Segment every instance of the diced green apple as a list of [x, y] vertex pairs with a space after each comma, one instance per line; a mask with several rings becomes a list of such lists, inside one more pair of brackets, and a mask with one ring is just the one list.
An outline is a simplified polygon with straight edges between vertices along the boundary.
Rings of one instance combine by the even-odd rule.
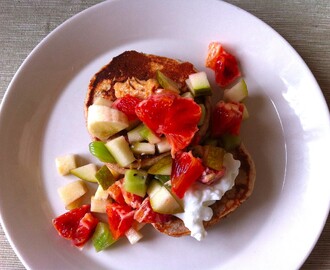
[[123, 185], [124, 189], [128, 192], [135, 194], [139, 196], [144, 197], [147, 191], [147, 182], [146, 184], [147, 178], [147, 172], [141, 170], [127, 169], [125, 173]]
[[150, 143], [144, 142], [136, 142], [131, 145], [131, 150], [132, 148], [133, 153], [138, 154], [155, 154], [155, 145]]
[[92, 237], [92, 242], [94, 247], [97, 252], [101, 251], [105, 249], [117, 241], [113, 238], [113, 237], [109, 228], [109, 225], [105, 223], [101, 222], [99, 222], [96, 227], [95, 231]]
[[193, 95], [194, 97], [207, 95], [211, 95], [212, 93], [211, 87], [209, 82], [207, 78], [207, 76], [205, 72], [199, 72], [191, 74], [190, 74], [187, 80], [186, 79], [186, 83], [189, 89]]
[[115, 181], [114, 177], [111, 172], [106, 165], [104, 165], [96, 172], [95, 177], [100, 186], [104, 189], [102, 190], [107, 190]]
[[97, 166], [94, 164], [90, 163], [90, 164], [85, 165], [71, 170], [70, 172], [71, 174], [76, 176], [81, 179], [90, 182], [97, 182], [95, 175], [98, 170]]
[[102, 186], [99, 185], [96, 191], [94, 196], [96, 199], [100, 199], [104, 200], [108, 199], [109, 195], [108, 190], [104, 190], [102, 187]]
[[150, 143], [155, 144], [160, 142], [160, 138], [151, 130], [145, 125], [144, 124], [142, 128], [139, 132], [143, 139], [147, 140]]
[[142, 124], [140, 125], [135, 128], [131, 130], [127, 133], [128, 140], [130, 143], [139, 142], [143, 141], [144, 139], [142, 135], [141, 136], [140, 132], [144, 127], [144, 125]]
[[101, 140], [106, 140], [111, 136], [128, 127], [129, 123], [126, 115], [122, 112], [118, 110], [102, 105], [92, 105], [88, 107], [87, 127], [90, 133], [95, 137]]
[[57, 189], [59, 195], [65, 206], [67, 206], [81, 197], [87, 192], [87, 188], [86, 184], [82, 181], [80, 180], [76, 180], [78, 181], [71, 182]]
[[150, 204], [153, 210], [156, 212], [163, 214], [174, 214], [179, 213], [183, 211], [183, 206], [179, 203], [178, 198], [175, 198], [174, 196], [167, 187], [163, 186], [162, 186], [158, 183], [152, 184], [155, 182], [154, 181], [159, 182], [156, 180], [154, 180], [153, 181], [150, 186], [149, 185], [148, 193], [150, 197]]
[[172, 167], [172, 160], [171, 156], [166, 156], [161, 159], [152, 166], [149, 168], [148, 172], [149, 174], [158, 175], [171, 175]]
[[135, 159], [135, 158], [132, 151], [131, 150], [129, 145], [124, 136], [120, 136], [107, 142], [105, 145], [117, 162], [121, 167], [125, 167], [132, 163]]
[[56, 157], [55, 161], [57, 170], [60, 175], [64, 176], [69, 174], [71, 170], [77, 167], [76, 160], [76, 158], [74, 154], [67, 154], [67, 155]]
[[239, 102], [243, 101], [248, 95], [248, 89], [244, 79], [240, 79], [235, 85], [228, 89], [224, 90], [224, 100], [228, 101]]
[[166, 137], [162, 137], [160, 143], [159, 141], [156, 145], [156, 147], [159, 153], [163, 153], [167, 152], [171, 150], [171, 146]]
[[157, 80], [160, 85], [165, 89], [170, 90], [178, 94], [180, 93], [178, 84], [172, 80], [163, 73], [161, 71], [157, 70], [156, 75]]
[[92, 212], [101, 213], [106, 213], [106, 207], [110, 202], [110, 200], [105, 199], [101, 199], [97, 198], [94, 196], [92, 196], [91, 199], [91, 210]]

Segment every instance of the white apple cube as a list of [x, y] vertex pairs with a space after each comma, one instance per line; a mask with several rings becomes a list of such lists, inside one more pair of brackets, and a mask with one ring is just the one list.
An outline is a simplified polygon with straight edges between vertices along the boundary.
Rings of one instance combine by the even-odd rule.
[[78, 181], [71, 182], [57, 189], [59, 195], [65, 206], [67, 206], [81, 197], [87, 192], [87, 188], [86, 184], [82, 181], [80, 180], [76, 180]]
[[68, 154], [62, 156], [56, 157], [55, 161], [57, 170], [59, 174], [63, 176], [69, 174], [71, 170], [76, 168], [77, 167], [76, 160], [76, 156], [73, 154]]

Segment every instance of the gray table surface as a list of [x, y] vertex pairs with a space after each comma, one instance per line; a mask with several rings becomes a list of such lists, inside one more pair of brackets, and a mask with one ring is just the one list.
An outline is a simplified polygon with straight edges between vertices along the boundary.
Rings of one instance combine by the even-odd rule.
[[[256, 0], [249, 1], [239, 0], [228, 0], [228, 2], [242, 8], [258, 17], [271, 26], [289, 42], [303, 58], [316, 78], [322, 90], [329, 108], [330, 101], [330, 0], [294, 0], [290, 1]], [[51, 31], [63, 22], [77, 13], [89, 7], [103, 1], [97, 0], [7, 0], [0, 0], [0, 100], [1, 100], [13, 76], [23, 61], [37, 44]], [[329, 218], [315, 247], [301, 269], [330, 269], [330, 218]], [[0, 225], [0, 269], [25, 269], [15, 254]]]

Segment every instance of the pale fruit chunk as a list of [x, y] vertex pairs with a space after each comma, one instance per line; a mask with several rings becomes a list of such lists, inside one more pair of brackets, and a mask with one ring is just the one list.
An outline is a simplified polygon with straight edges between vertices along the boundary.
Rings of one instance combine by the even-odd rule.
[[172, 160], [171, 156], [167, 156], [161, 159], [152, 166], [149, 168], [148, 172], [149, 174], [158, 175], [171, 175], [172, 167]]
[[57, 189], [59, 195], [65, 206], [67, 206], [81, 197], [87, 192], [87, 188], [86, 184], [82, 181], [80, 180], [78, 180], [74, 182], [71, 182]]
[[95, 105], [101, 105], [111, 107], [113, 103], [114, 102], [110, 100], [102, 97], [103, 96], [99, 96], [99, 97], [94, 98], [93, 103]]
[[211, 95], [212, 93], [211, 87], [206, 74], [205, 72], [199, 72], [191, 74], [190, 74], [187, 80], [186, 79], [186, 83], [189, 89], [193, 95], [194, 97], [206, 95]]
[[174, 214], [178, 213], [183, 212], [183, 208], [178, 198], [175, 198], [174, 196], [166, 186], [162, 186], [159, 184], [153, 184], [153, 182], [158, 180], [154, 180], [150, 186], [149, 185], [148, 193], [150, 197], [150, 204], [153, 210], [156, 212], [163, 214]]
[[122, 112], [118, 110], [102, 105], [92, 105], [88, 107], [87, 127], [89, 132], [95, 137], [101, 140], [106, 140], [111, 136], [128, 127], [129, 123], [126, 115]]
[[124, 136], [120, 136], [116, 138], [107, 142], [105, 145], [108, 149], [117, 162], [121, 167], [125, 167], [132, 163], [135, 159], [135, 158], [132, 151], [131, 150], [129, 145]]
[[109, 195], [108, 191], [103, 189], [101, 185], [99, 185], [95, 193], [94, 197], [97, 199], [105, 200], [108, 199]]
[[239, 102], [243, 101], [248, 95], [248, 89], [244, 79], [240, 79], [233, 87], [228, 89], [224, 90], [224, 100], [228, 101]]
[[82, 204], [82, 198], [84, 197], [80, 197], [71, 203], [65, 206], [65, 209], [70, 211], [71, 210], [72, 210], [81, 206]]
[[101, 199], [97, 198], [94, 196], [92, 196], [91, 199], [91, 210], [92, 212], [101, 213], [106, 213], [106, 207], [110, 202], [110, 200], [105, 199]]
[[137, 154], [155, 154], [155, 145], [150, 143], [144, 142], [136, 142], [131, 145], [131, 147], [132, 151]]
[[136, 243], [142, 238], [143, 238], [143, 235], [138, 231], [131, 227], [125, 234], [125, 235], [130, 243], [131, 245], [132, 243], [132, 245]]
[[95, 164], [91, 163], [74, 169], [69, 172], [74, 175], [83, 180], [90, 182], [97, 182], [95, 175], [98, 170], [97, 166]]
[[76, 156], [73, 154], [67, 154], [67, 155], [56, 157], [55, 161], [57, 170], [60, 175], [65, 176], [63, 175], [68, 175], [73, 168], [74, 170], [77, 166], [76, 161]]
[[161, 141], [156, 144], [156, 146], [158, 150], [159, 153], [163, 153], [167, 152], [171, 150], [171, 146], [167, 139], [165, 138], [167, 137], [165, 137], [161, 138]]

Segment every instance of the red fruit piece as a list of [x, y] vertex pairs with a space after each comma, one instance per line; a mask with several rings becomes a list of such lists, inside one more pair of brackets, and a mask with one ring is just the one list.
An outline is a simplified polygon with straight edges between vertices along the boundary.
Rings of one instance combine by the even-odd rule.
[[161, 214], [153, 211], [150, 204], [150, 199], [148, 196], [142, 203], [141, 205], [136, 211], [134, 215], [134, 219], [140, 223], [162, 223], [168, 221], [170, 217], [168, 216], [170, 215]]
[[141, 101], [141, 99], [128, 94], [121, 98], [118, 98], [112, 105], [112, 107], [124, 113], [127, 117], [129, 121], [132, 121], [137, 119], [136, 113], [135, 112], [135, 108]]

